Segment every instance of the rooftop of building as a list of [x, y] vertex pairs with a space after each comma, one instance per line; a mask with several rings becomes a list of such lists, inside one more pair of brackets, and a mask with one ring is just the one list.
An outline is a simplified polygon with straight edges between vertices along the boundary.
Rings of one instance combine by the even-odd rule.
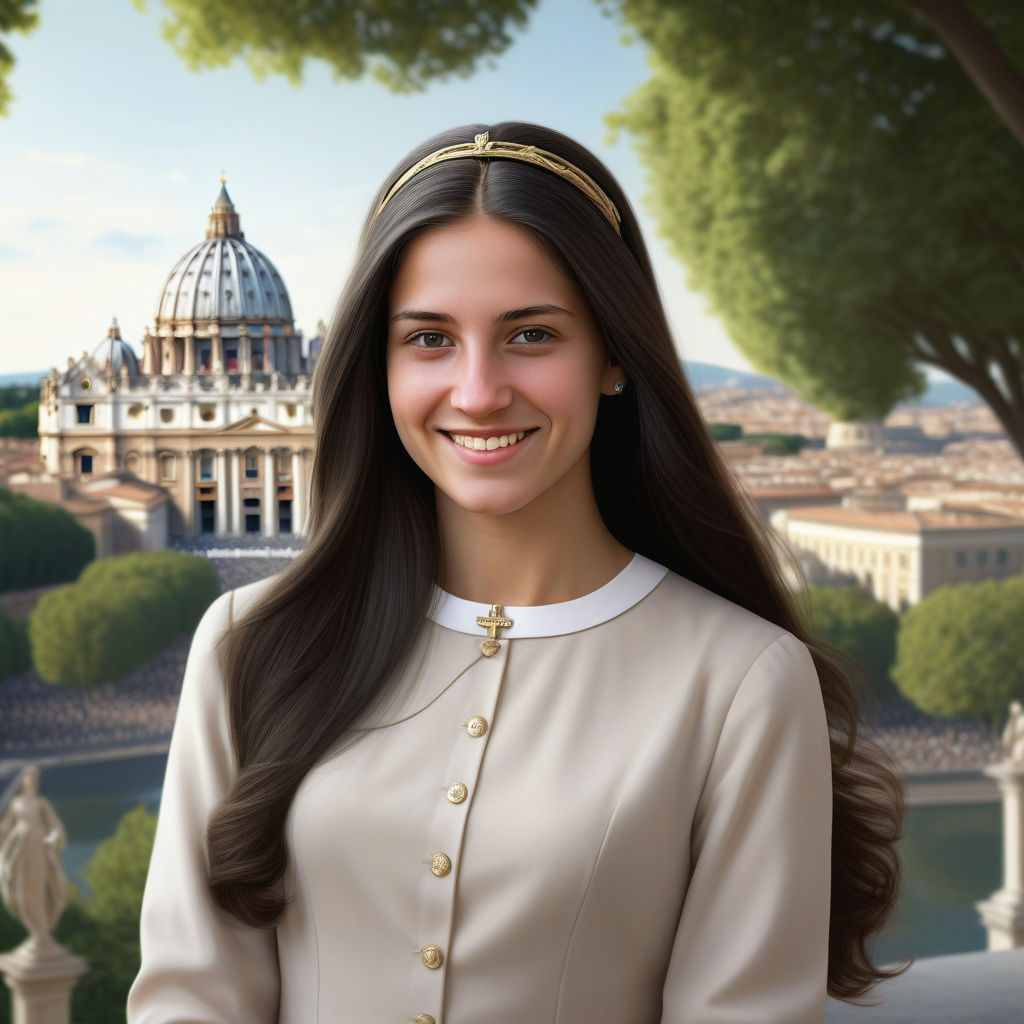
[[978, 507], [964, 506], [955, 508], [892, 510], [875, 510], [837, 506], [812, 506], [787, 511], [787, 519], [887, 532], [918, 533], [957, 530], [985, 530], [1024, 529], [1024, 518], [989, 511]]

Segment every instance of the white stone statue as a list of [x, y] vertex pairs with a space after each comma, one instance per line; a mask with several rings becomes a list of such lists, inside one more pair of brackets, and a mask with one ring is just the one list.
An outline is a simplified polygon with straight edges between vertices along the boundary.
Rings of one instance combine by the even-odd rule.
[[41, 952], [56, 946], [50, 934], [55, 927], [66, 904], [66, 880], [60, 861], [60, 853], [66, 845], [66, 832], [48, 800], [39, 793], [39, 771], [34, 765], [22, 769], [18, 788], [0, 822], [0, 894], [11, 913], [26, 926], [30, 934], [25, 944], [28, 951]]
[[1024, 706], [1019, 700], [1010, 702], [1008, 718], [1002, 734], [1002, 743], [1007, 760], [1024, 765]]

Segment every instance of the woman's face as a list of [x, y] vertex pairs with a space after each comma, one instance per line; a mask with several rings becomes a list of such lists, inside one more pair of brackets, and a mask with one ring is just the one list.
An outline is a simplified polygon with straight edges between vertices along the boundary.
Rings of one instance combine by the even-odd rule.
[[390, 292], [387, 355], [388, 392], [394, 422], [405, 449], [445, 497], [467, 512], [499, 514], [520, 510], [554, 487], [590, 486], [588, 453], [601, 393], [610, 394], [621, 373], [608, 359], [595, 323], [582, 294], [528, 231], [507, 222], [480, 216], [430, 230], [416, 238], [407, 249]]

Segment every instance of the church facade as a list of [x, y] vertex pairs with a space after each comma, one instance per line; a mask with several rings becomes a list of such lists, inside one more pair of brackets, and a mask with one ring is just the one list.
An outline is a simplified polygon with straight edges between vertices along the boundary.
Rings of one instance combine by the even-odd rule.
[[243, 237], [237, 212], [222, 182], [203, 240], [178, 260], [159, 292], [154, 328], [145, 332], [141, 359], [121, 336], [116, 320], [95, 352], [69, 359], [66, 371], [53, 370], [42, 382], [39, 418], [40, 454], [48, 472], [83, 487], [110, 473], [127, 474], [164, 489], [169, 497], [169, 534], [187, 537], [196, 535], [273, 537], [305, 532], [313, 436], [310, 385], [321, 338], [313, 338], [305, 353], [301, 331], [296, 331], [286, 286], [271, 261]]

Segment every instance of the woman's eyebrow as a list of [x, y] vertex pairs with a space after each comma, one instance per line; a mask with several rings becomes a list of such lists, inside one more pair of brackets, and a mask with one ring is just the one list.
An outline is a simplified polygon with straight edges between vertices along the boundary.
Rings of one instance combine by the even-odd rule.
[[495, 322], [504, 322], [532, 317], [545, 314], [559, 313], [571, 316], [576, 316], [571, 310], [552, 304], [542, 304], [510, 310], [498, 315], [494, 318]]
[[[563, 314], [571, 316], [576, 316], [572, 311], [561, 306], [550, 304], [539, 304], [509, 310], [496, 315], [493, 319], [495, 323], [506, 322], [533, 317], [546, 314]], [[394, 323], [404, 320], [414, 320], [449, 323], [453, 324], [457, 321], [451, 314], [427, 311], [407, 310], [391, 315], [390, 322]]]
[[449, 314], [425, 311], [404, 311], [394, 314], [390, 319], [390, 323], [395, 323], [401, 320], [421, 320], [450, 323], [455, 324], [455, 318]]

